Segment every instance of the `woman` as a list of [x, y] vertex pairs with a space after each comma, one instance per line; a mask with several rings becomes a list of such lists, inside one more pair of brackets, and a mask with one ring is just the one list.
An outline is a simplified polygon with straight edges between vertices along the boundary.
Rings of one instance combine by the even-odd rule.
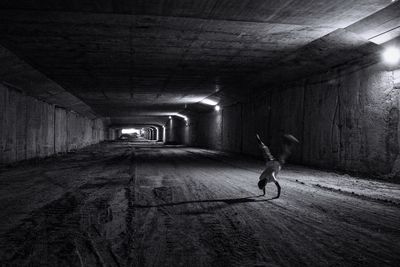
[[294, 145], [295, 144], [300, 142], [292, 135], [286, 134], [283, 137], [283, 142], [282, 151], [278, 159], [274, 158], [269, 149], [261, 140], [257, 133], [256, 137], [261, 150], [262, 148], [264, 158], [266, 161], [266, 167], [259, 179], [258, 187], [263, 190], [263, 195], [265, 195], [265, 187], [268, 182], [274, 182], [277, 187], [278, 193], [276, 198], [280, 198], [281, 189], [280, 185], [277, 180], [276, 177], [284, 164], [286, 160], [290, 155]]

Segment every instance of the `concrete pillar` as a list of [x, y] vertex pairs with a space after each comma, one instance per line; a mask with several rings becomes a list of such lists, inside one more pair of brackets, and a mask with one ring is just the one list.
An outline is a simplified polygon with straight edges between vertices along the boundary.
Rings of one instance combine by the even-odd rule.
[[115, 131], [116, 135], [115, 138], [118, 139], [122, 134], [122, 130], [120, 129], [116, 129]]
[[158, 141], [159, 141], [160, 136], [160, 132], [158, 127], [155, 127], [156, 133], [156, 135], [155, 140]]
[[152, 140], [153, 138], [153, 129], [151, 128], [149, 128], [149, 140]]

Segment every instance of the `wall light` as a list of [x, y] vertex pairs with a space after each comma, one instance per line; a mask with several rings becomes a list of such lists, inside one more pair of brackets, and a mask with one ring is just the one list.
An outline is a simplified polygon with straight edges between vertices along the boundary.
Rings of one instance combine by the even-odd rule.
[[188, 121], [188, 117], [179, 113], [178, 113], [174, 114], [174, 115], [179, 117], [185, 120], [186, 121]]
[[391, 46], [392, 47], [387, 47], [383, 52], [382, 57], [385, 63], [389, 64], [390, 65], [395, 65], [399, 63], [400, 61], [400, 52], [399, 48]]
[[214, 106], [218, 104], [219, 103], [215, 101], [210, 99], [204, 99], [200, 101], [202, 103], [208, 105]]
[[178, 113], [174, 114], [174, 115], [183, 119], [184, 119], [186, 127], [187, 125], [188, 127], [189, 120], [190, 119], [186, 116], [179, 113]]
[[216, 111], [220, 111], [220, 109], [221, 109], [219, 105], [216, 105], [215, 108]]

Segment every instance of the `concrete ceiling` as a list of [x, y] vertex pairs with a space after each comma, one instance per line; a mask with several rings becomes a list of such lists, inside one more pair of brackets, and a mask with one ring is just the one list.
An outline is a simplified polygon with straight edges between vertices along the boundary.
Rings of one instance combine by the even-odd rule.
[[[394, 3], [390, 0], [278, 0], [274, 1], [256, 0], [165, 0], [117, 1], [105, 0], [89, 1], [75, 0], [71, 1], [51, 0], [3, 0], [0, 4], [0, 43], [89, 105], [97, 113], [118, 121], [121, 117], [136, 123], [148, 123], [149, 119], [158, 124], [169, 114], [178, 112], [210, 95], [220, 91], [225, 95], [235, 98], [245, 95], [249, 85], [255, 86], [281, 78], [282, 73], [297, 71], [303, 75], [300, 68], [287, 68], [295, 62], [304, 61], [303, 67], [319, 69], [328, 58], [334, 58], [331, 65], [373, 52], [375, 47], [366, 40], [395, 27], [398, 22], [398, 2]], [[345, 51], [344, 56], [340, 57], [331, 56]], [[350, 52], [358, 49], [357, 55]]]
[[89, 107], [89, 106], [75, 96], [70, 93], [53, 81], [16, 56], [8, 50], [0, 45], [0, 82], [5, 86], [14, 90], [27, 93], [27, 95], [32, 96], [42, 101], [66, 108], [66, 109], [73, 110], [89, 118], [93, 119], [99, 116]]

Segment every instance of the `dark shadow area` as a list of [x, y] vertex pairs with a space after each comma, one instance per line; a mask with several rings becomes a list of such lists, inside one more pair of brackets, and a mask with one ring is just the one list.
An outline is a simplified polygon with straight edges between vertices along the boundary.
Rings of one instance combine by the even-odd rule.
[[181, 205], [199, 203], [215, 203], [222, 202], [229, 205], [233, 205], [243, 203], [265, 202], [267, 202], [271, 200], [276, 199], [276, 197], [266, 199], [258, 200], [253, 198], [255, 198], [264, 197], [261, 195], [257, 195], [259, 196], [252, 196], [240, 198], [235, 198], [231, 199], [229, 198], [221, 199], [199, 200], [184, 201], [178, 202], [167, 203], [154, 205], [140, 205], [136, 204], [132, 207], [139, 208], [144, 208], [163, 207], [174, 206]]

